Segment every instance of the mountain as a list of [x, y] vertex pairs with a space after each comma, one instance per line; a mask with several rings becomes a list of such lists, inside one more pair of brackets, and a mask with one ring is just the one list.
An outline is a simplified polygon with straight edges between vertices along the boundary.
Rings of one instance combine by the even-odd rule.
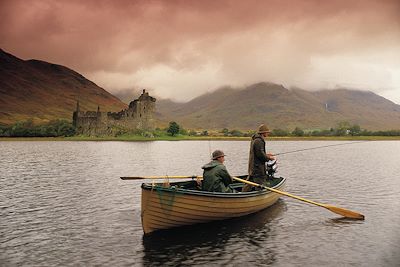
[[26, 120], [30, 118], [39, 123], [48, 121], [54, 119], [63, 119], [72, 120], [72, 114], [76, 107], [77, 99], [80, 103], [81, 110], [97, 110], [98, 105], [102, 111], [120, 111], [128, 106], [114, 96], [76, 72], [66, 67], [38, 60], [22, 60], [0, 49], [0, 124], [11, 124], [17, 121]]
[[328, 129], [336, 126], [338, 122], [345, 121], [359, 125], [363, 128], [371, 130], [400, 129], [400, 106], [386, 99], [371, 92], [345, 89], [329, 90], [323, 90], [315, 92], [306, 91], [301, 89], [289, 89], [277, 84], [262, 82], [244, 88], [234, 89], [228, 87], [222, 88], [212, 93], [208, 93], [198, 97], [186, 103], [177, 103], [170, 100], [161, 100], [157, 102], [157, 107], [159, 119], [165, 121], [175, 121], [187, 128], [204, 129], [220, 129], [224, 128], [245, 130], [254, 129], [261, 123], [266, 123], [271, 129], [278, 128], [292, 130], [297, 126], [306, 129]]
[[[335, 126], [342, 121], [347, 121], [369, 130], [381, 130], [400, 129], [400, 106], [386, 99], [371, 92], [345, 89], [329, 90], [323, 90], [312, 92], [300, 89], [289, 89], [277, 84], [261, 82], [242, 88], [225, 87], [198, 97], [186, 103], [179, 103], [164, 99], [158, 99], [156, 103], [156, 121], [159, 126], [166, 126], [169, 121], [176, 121], [185, 128], [194, 129], [223, 129], [223, 128], [244, 130], [255, 129], [261, 123], [266, 123], [271, 129], [278, 128], [292, 130], [297, 126], [306, 129], [327, 129]], [[79, 99], [81, 110], [96, 110], [99, 104], [101, 111], [118, 111], [125, 109], [127, 105], [114, 96], [76, 72], [66, 67], [37, 60], [22, 60], [0, 49], [0, 124], [10, 124], [23, 120], [33, 118], [35, 122], [44, 122], [54, 119], [63, 119], [72, 120], [72, 113], [75, 109]], [[121, 96], [128, 100], [131, 96], [129, 91], [120, 91]]]

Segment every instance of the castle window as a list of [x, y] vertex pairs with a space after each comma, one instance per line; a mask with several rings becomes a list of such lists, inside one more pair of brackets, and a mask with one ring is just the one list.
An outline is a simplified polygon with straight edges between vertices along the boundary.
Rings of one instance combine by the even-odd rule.
[[140, 112], [140, 116], [141, 118], [141, 114]]

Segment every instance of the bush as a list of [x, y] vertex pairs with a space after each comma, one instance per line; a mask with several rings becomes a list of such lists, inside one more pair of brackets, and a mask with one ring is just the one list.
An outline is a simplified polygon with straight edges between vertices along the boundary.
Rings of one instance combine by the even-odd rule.
[[287, 131], [282, 129], [273, 129], [271, 133], [271, 136], [288, 136], [291, 134]]
[[154, 138], [154, 134], [150, 132], [146, 131], [144, 133], [143, 131], [141, 135], [144, 137], [149, 138]]
[[8, 127], [4, 126], [0, 126], [0, 137], [4, 137], [9, 136], [8, 130], [9, 131]]
[[345, 121], [340, 121], [342, 122], [339, 122], [336, 129], [335, 130], [335, 135], [338, 136], [344, 136], [348, 134], [351, 126], [349, 122]]
[[241, 131], [237, 130], [232, 130], [230, 133], [230, 135], [235, 137], [239, 137], [243, 136], [243, 133]]
[[171, 122], [170, 121], [167, 131], [169, 133], [173, 136], [174, 136], [179, 133], [180, 129], [179, 123], [178, 125], [175, 121]]
[[297, 127], [292, 131], [292, 135], [297, 136], [299, 137], [304, 136], [304, 131], [298, 127]]
[[190, 136], [196, 136], [197, 134], [197, 132], [193, 130], [190, 130], [189, 133]]
[[360, 135], [361, 131], [361, 130], [360, 126], [355, 124], [356, 125], [352, 125], [349, 129], [349, 134], [353, 136], [357, 136]]
[[224, 136], [228, 136], [229, 132], [228, 128], [224, 128], [221, 130], [222, 131], [220, 132], [224, 134]]
[[54, 136], [73, 136], [75, 133], [75, 129], [72, 124], [64, 120], [57, 120], [49, 122], [49, 126], [55, 127], [54, 128], [55, 133], [56, 135]]
[[186, 129], [182, 128], [179, 130], [179, 134], [184, 135], [188, 135], [188, 133]]
[[73, 136], [75, 133], [75, 129], [73, 125], [69, 122], [64, 120], [58, 120], [50, 121], [49, 123], [41, 125], [34, 125], [32, 120], [28, 120], [26, 121], [18, 122], [8, 127], [2, 126], [0, 130], [0, 136], [15, 137], [46, 137], [69, 136]]

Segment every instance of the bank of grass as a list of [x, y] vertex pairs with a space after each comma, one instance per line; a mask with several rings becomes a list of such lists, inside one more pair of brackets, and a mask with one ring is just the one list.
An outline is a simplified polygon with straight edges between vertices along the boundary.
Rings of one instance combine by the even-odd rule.
[[[140, 135], [122, 135], [114, 137], [106, 136], [83, 136], [61, 137], [0, 137], [0, 141], [174, 141], [197, 140], [211, 140], [234, 141], [246, 141], [250, 140], [250, 137], [237, 137], [215, 136], [200, 136], [178, 135], [174, 136], [166, 135], [154, 137], [148, 137]], [[400, 140], [400, 136], [320, 136], [294, 137], [267, 137], [267, 140], [276, 141], [353, 141], [362, 140], [369, 141]]]

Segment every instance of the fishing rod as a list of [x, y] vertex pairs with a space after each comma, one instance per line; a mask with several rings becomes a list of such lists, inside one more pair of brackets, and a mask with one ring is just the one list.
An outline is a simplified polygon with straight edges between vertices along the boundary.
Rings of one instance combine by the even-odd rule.
[[285, 152], [274, 154], [275, 156], [287, 154], [299, 152], [309, 150], [311, 150], [323, 148], [335, 146], [346, 145], [358, 143], [369, 142], [369, 140], [366, 140], [362, 141], [358, 141], [345, 143], [337, 144], [328, 145], [315, 147], [310, 148], [302, 149], [291, 151]]

